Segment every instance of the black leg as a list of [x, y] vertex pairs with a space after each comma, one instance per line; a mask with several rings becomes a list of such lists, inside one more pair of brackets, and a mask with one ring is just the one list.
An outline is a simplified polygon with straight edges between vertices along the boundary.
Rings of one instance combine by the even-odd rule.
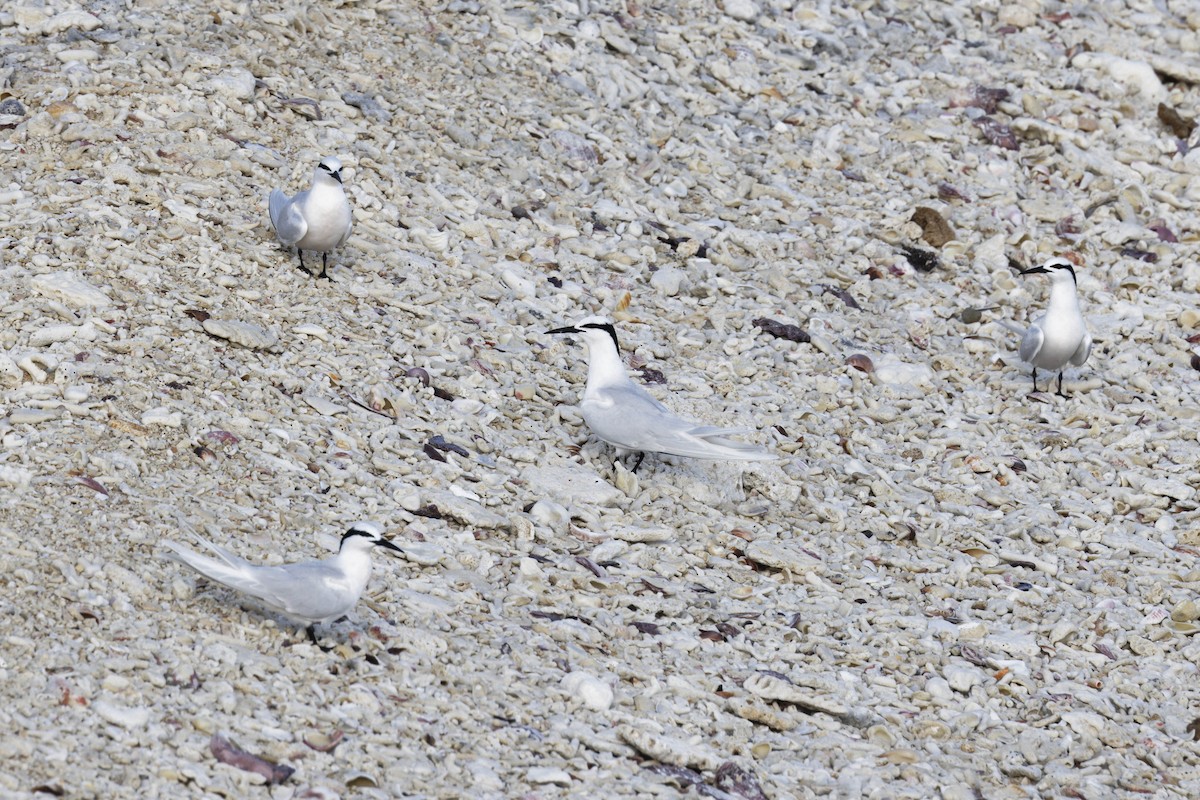
[[645, 451], [639, 451], [638, 454], [637, 459], [630, 473], [636, 474], [642, 463], [644, 459], [645, 455]]
[[1059, 397], [1067, 398], [1067, 395], [1063, 392], [1062, 388], [1063, 380], [1063, 373], [1064, 372], [1060, 371], [1058, 379], [1058, 389], [1056, 393]]
[[1032, 371], [1033, 385], [1033, 392], [1038, 392], [1037, 383], [1037, 370], [1034, 366]]
[[300, 267], [302, 271], [311, 276], [311, 273], [305, 266], [303, 258], [303, 251], [299, 249], [297, 251], [299, 257]]
[[317, 638], [315, 630], [315, 623], [306, 627], [308, 637], [312, 643], [324, 652], [329, 652], [334, 648], [330, 647], [326, 647], [321, 645]]
[[316, 277], [321, 278], [328, 280], [331, 280], [327, 273], [327, 266], [328, 252], [322, 254], [322, 272]]

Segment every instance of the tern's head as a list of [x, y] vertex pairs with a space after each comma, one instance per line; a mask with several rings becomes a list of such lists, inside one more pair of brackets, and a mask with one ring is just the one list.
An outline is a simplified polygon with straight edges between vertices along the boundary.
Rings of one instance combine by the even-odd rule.
[[339, 159], [334, 156], [328, 156], [320, 161], [316, 169], [316, 173], [318, 177], [325, 176], [341, 185], [342, 181], [341, 171], [342, 165]]
[[1040, 266], [1030, 268], [1021, 271], [1022, 275], [1045, 273], [1050, 275], [1052, 280], [1056, 284], [1065, 284], [1076, 285], [1076, 277], [1073, 266], [1067, 259], [1060, 257], [1053, 257]]
[[579, 336], [588, 348], [589, 352], [600, 347], [606, 347], [610, 342], [613, 349], [619, 353], [619, 345], [615, 329], [612, 322], [607, 317], [593, 316], [584, 319], [574, 325], [558, 328], [546, 332], [550, 334], [569, 334]]
[[339, 552], [354, 551], [367, 551], [376, 546], [381, 546], [396, 552], [404, 552], [400, 548], [384, 537], [382, 528], [375, 523], [368, 521], [360, 521], [353, 524], [343, 536], [340, 545]]

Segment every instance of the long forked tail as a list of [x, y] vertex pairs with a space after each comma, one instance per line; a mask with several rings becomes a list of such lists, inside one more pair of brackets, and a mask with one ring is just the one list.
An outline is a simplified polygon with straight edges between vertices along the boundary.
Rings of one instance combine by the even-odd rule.
[[780, 456], [756, 445], [722, 436], [703, 437], [706, 444], [715, 449], [720, 449], [720, 455], [709, 456], [730, 460], [757, 461], [768, 461], [777, 460]]
[[167, 541], [162, 544], [171, 551], [163, 554], [166, 558], [176, 561], [217, 582], [230, 586], [230, 580], [240, 579], [248, 563], [224, 549], [197, 535], [196, 539], [215, 553], [219, 558], [208, 557], [174, 541]]
[[753, 433], [752, 429], [736, 429], [701, 426], [692, 429], [687, 432], [695, 440], [695, 446], [691, 448], [683, 447], [675, 454], [701, 458], [727, 460], [754, 461], [776, 460], [779, 456], [757, 445], [728, 437], [735, 435]]

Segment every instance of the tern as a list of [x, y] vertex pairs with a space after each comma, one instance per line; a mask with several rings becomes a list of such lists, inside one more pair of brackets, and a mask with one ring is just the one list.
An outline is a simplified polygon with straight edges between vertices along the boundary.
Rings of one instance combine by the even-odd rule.
[[327, 266], [328, 253], [344, 244], [350, 234], [352, 222], [350, 206], [344, 191], [341, 173], [341, 162], [334, 156], [323, 158], [314, 170], [311, 187], [289, 198], [281, 189], [274, 189], [269, 196], [269, 216], [279, 239], [285, 246], [295, 246], [299, 255], [301, 269], [306, 271], [302, 253], [306, 250], [322, 253], [322, 272], [316, 277], [328, 279]]
[[732, 460], [773, 460], [777, 457], [765, 449], [726, 437], [752, 431], [748, 429], [728, 429], [703, 425], [677, 416], [629, 378], [621, 359], [616, 331], [611, 321], [602, 317], [588, 317], [575, 325], [549, 330], [547, 334], [571, 334], [579, 336], [587, 348], [588, 377], [580, 408], [585, 421], [596, 436], [615, 447], [619, 456], [636, 451], [640, 455], [632, 471], [636, 472], [647, 452], [703, 459]]
[[316, 638], [315, 625], [340, 618], [353, 609], [366, 587], [371, 571], [370, 551], [377, 545], [398, 553], [404, 551], [382, 535], [382, 529], [373, 522], [355, 522], [341, 539], [338, 553], [331, 558], [272, 566], [255, 565], [242, 559], [225, 549], [196, 535], [196, 540], [216, 554], [216, 558], [198, 553], [171, 540], [164, 543], [172, 551], [164, 556], [184, 564], [210, 580], [257, 599], [270, 609], [307, 624], [307, 634], [313, 643], [321, 647]]
[[1019, 349], [1020, 358], [1031, 365], [1035, 393], [1037, 389], [1037, 373], [1039, 368], [1059, 372], [1057, 395], [1065, 398], [1062, 388], [1063, 370], [1068, 363], [1079, 366], [1085, 363], [1091, 353], [1092, 341], [1079, 305], [1075, 272], [1072, 264], [1064, 258], [1052, 257], [1042, 265], [1019, 271], [1023, 275], [1048, 273], [1051, 277], [1052, 286], [1047, 310], [1024, 332]]

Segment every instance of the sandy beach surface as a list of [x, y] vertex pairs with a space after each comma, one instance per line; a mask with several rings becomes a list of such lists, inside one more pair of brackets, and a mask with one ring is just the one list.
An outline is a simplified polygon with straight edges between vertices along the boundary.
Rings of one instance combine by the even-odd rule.
[[[0, 789], [5, 798], [944, 798], [948, 799], [1200, 797], [1200, 535], [1198, 454], [1200, 114], [1200, 9], [1184, 0], [962, 2], [727, 0], [723, 2], [232, 2], [15, 0], [0, 7]], [[707, 424], [736, 427], [780, 459], [746, 464], [648, 457], [635, 475], [589, 432], [577, 407], [588, 369], [581, 345], [545, 332], [597, 313], [614, 319], [631, 376], [674, 411]], [[375, 520], [406, 553], [376, 552], [369, 590], [350, 617], [321, 627], [324, 653], [292, 622], [163, 559], [163, 542], [202, 535], [259, 564], [327, 557], [354, 520]], [[268, 191], [306, 189], [318, 160], [339, 157], [355, 225], [322, 282], [303, 273], [266, 221]], [[1071, 258], [1095, 348], [1056, 396], [1017, 359], [1017, 333], [1044, 309], [1050, 281], [1016, 272], [1058, 254]]]

